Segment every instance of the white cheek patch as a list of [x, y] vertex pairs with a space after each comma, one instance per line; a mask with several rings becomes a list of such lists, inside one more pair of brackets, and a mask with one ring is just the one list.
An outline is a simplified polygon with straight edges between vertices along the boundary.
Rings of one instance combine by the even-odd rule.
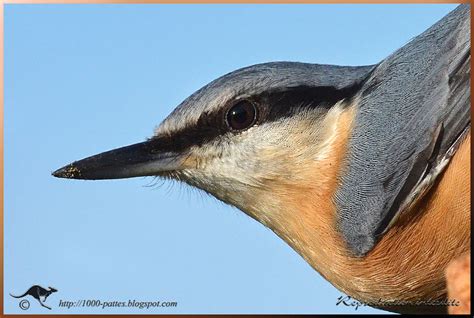
[[320, 161], [329, 159], [332, 147], [337, 138], [338, 119], [344, 110], [342, 103], [338, 103], [334, 106], [323, 116], [320, 111], [303, 111], [290, 117], [283, 118], [279, 121], [264, 123], [253, 127], [239, 134], [228, 136], [224, 136], [219, 140], [198, 150], [202, 156], [208, 158], [204, 168], [211, 178], [228, 178], [244, 184], [255, 186], [260, 184], [259, 180], [264, 179], [269, 175], [291, 172], [291, 164], [304, 163], [311, 160]]
[[[256, 186], [256, 179], [254, 173], [259, 162], [256, 146], [258, 142], [253, 139], [253, 132], [251, 135], [249, 130], [240, 135], [236, 135], [230, 140], [223, 140], [218, 144], [211, 145], [208, 149], [213, 155], [206, 164], [204, 170], [210, 178], [220, 180], [226, 179], [230, 182], [234, 182], [236, 187], [238, 183], [250, 186]], [[216, 156], [217, 152], [220, 155]]]
[[330, 155], [334, 144], [338, 136], [338, 128], [339, 119], [344, 110], [341, 102], [340, 102], [334, 106], [330, 109], [328, 113], [325, 117], [323, 121], [323, 125], [325, 128], [325, 135], [322, 141], [318, 146], [318, 149], [315, 154], [315, 161], [322, 161], [330, 159]]
[[331, 160], [332, 148], [338, 137], [338, 127], [340, 115], [345, 111], [342, 104], [338, 103], [329, 110], [301, 110], [290, 117], [285, 117], [278, 121], [264, 123], [237, 134], [227, 134], [212, 142], [200, 147], [196, 147], [192, 152], [198, 158], [202, 158], [188, 174], [193, 180], [193, 184], [210, 192], [217, 197], [240, 208], [255, 201], [262, 192], [269, 192], [268, 186], [274, 182], [294, 183], [302, 179], [307, 178], [308, 172], [319, 161]]

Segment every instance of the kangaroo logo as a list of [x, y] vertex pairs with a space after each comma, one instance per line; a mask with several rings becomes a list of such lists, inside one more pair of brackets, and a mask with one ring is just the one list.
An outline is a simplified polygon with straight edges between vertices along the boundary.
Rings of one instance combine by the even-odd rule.
[[[33, 285], [35, 286], [30, 287], [24, 294], [17, 296], [11, 294], [9, 295], [15, 298], [21, 298], [26, 296], [29, 295], [36, 299], [37, 299], [41, 306], [42, 306], [50, 310], [51, 310], [51, 308], [44, 304], [44, 303], [48, 297], [50, 295], [55, 292], [57, 292], [57, 289], [48, 286], [49, 290], [42, 287], [38, 285]], [[29, 307], [23, 308], [25, 307], [19, 306], [23, 309], [27, 309]], [[41, 297], [45, 297], [44, 298], [42, 302]]]

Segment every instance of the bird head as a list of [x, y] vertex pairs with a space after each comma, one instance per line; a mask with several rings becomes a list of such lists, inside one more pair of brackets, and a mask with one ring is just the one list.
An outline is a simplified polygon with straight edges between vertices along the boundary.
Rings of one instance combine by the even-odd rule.
[[[187, 98], [159, 125], [153, 136], [144, 142], [106, 152], [74, 162], [54, 172], [55, 177], [78, 179], [110, 179], [149, 176], [176, 179], [201, 189], [238, 208], [270, 228], [293, 248], [324, 277], [344, 292], [368, 303], [385, 300], [438, 299], [444, 293], [442, 269], [448, 256], [462, 246], [467, 248], [469, 230], [456, 232], [463, 233], [454, 238], [446, 225], [446, 205], [469, 213], [469, 204], [440, 199], [432, 191], [427, 199], [423, 196], [433, 185], [452, 157], [464, 135], [470, 131], [469, 100], [469, 6], [461, 6], [444, 19], [375, 66], [350, 67], [284, 62], [260, 64], [238, 70], [216, 79]], [[403, 210], [403, 221], [392, 227]], [[466, 196], [465, 182], [458, 182]], [[453, 220], [450, 224], [468, 224]], [[440, 205], [437, 210], [429, 205]]]
[[347, 67], [285, 62], [276, 62], [252, 66], [224, 75], [197, 91], [178, 106], [157, 128], [153, 136], [144, 142], [109, 151], [74, 162], [54, 172], [55, 177], [78, 179], [111, 179], [144, 176], [155, 176], [180, 180], [205, 191], [225, 202], [237, 207], [262, 223], [274, 228], [285, 218], [284, 211], [293, 210], [300, 204], [296, 198], [306, 200], [300, 195], [313, 196], [312, 200], [327, 201], [333, 185], [340, 153], [345, 144], [353, 115], [352, 105], [360, 84], [372, 67]]

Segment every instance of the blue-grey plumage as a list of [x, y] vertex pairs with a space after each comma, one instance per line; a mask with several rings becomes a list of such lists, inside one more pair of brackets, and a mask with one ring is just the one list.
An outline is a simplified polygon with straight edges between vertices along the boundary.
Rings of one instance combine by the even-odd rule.
[[[336, 195], [336, 200], [340, 213], [340, 227], [353, 251], [358, 255], [367, 253], [374, 245], [378, 236], [384, 231], [390, 222], [408, 202], [404, 202], [404, 198], [415, 199], [408, 195], [428, 177], [436, 177], [442, 170], [435, 167], [446, 164], [452, 154], [448, 154], [449, 149], [470, 124], [470, 15], [469, 5], [459, 7], [422, 34], [378, 64], [362, 89], [354, 128], [349, 145], [347, 164], [347, 173], [342, 176], [342, 183]], [[437, 150], [432, 148], [438, 142]]]
[[[442, 298], [445, 294], [443, 269], [451, 257], [470, 251], [469, 202], [470, 184], [466, 173], [471, 169], [466, 157], [470, 148], [470, 39], [469, 5], [462, 5], [425, 32], [376, 65], [352, 67], [289, 62], [264, 63], [237, 70], [213, 81], [186, 99], [157, 128], [153, 137], [144, 142], [110, 151], [75, 162], [52, 173], [58, 177], [80, 179], [110, 179], [143, 176], [158, 176], [180, 180], [208, 192], [223, 201], [237, 207], [274, 231], [335, 286], [358, 299], [371, 302], [381, 298], [386, 302], [413, 301]], [[438, 311], [439, 307], [417, 307], [387, 308], [396, 311]], [[443, 228], [432, 237], [433, 230], [443, 226], [444, 222], [459, 229], [455, 234]], [[454, 185], [456, 194], [447, 197], [447, 188]], [[451, 214], [443, 214], [443, 209], [451, 209]]]

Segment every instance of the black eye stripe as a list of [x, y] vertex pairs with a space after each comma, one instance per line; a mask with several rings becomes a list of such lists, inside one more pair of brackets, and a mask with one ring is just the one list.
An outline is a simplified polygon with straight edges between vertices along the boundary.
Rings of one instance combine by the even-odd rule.
[[[256, 107], [258, 123], [276, 121], [284, 117], [290, 117], [296, 108], [319, 108], [325, 110], [330, 109], [334, 104], [343, 99], [350, 99], [358, 90], [360, 86], [356, 85], [347, 88], [339, 89], [332, 87], [316, 87], [300, 86], [286, 89], [267, 92], [247, 98], [245, 98]], [[156, 147], [163, 151], [174, 151], [178, 152], [183, 151], [192, 146], [199, 146], [209, 142], [227, 133], [238, 133], [239, 130], [233, 131], [228, 127], [226, 117], [230, 108], [240, 101], [232, 100], [222, 107], [214, 111], [202, 114], [196, 123], [169, 135], [165, 135], [157, 136], [152, 138]]]
[[289, 117], [293, 114], [295, 110], [302, 108], [312, 109], [316, 108], [324, 110], [328, 110], [338, 102], [343, 99], [349, 99], [356, 93], [356, 88], [337, 89], [333, 87], [315, 87], [299, 86], [290, 89], [278, 91], [267, 92], [254, 97], [257, 104], [262, 105], [261, 109], [260, 121], [265, 122], [276, 121], [284, 117]]

